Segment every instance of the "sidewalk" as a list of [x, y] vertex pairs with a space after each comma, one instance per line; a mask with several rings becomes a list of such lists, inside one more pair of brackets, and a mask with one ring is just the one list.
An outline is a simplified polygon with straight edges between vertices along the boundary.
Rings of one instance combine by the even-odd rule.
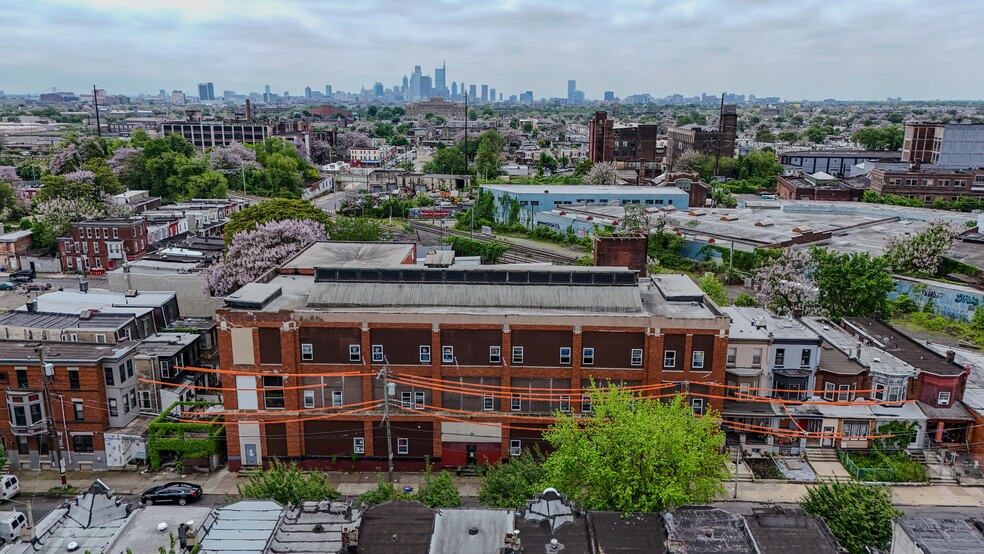
[[[142, 474], [134, 472], [69, 472], [67, 482], [80, 488], [86, 487], [97, 478], [121, 494], [138, 494], [154, 485], [170, 481], [186, 481], [200, 484], [207, 494], [238, 495], [238, 486], [248, 480], [223, 468], [210, 474], [178, 474], [171, 472], [162, 472]], [[940, 485], [900, 486], [892, 488], [894, 504], [901, 506], [926, 506], [984, 508], [984, 488]], [[718, 497], [714, 502], [796, 503], [804, 497], [810, 485], [772, 482], [738, 482], [738, 496], [734, 499], [734, 481], [724, 481], [725, 494]], [[374, 473], [325, 472], [330, 482], [343, 496], [357, 496], [375, 487], [380, 476]], [[45, 471], [41, 472], [15, 472], [21, 481], [22, 494], [44, 494], [61, 484], [57, 473]], [[453, 477], [462, 497], [477, 497], [481, 481], [479, 477]], [[400, 489], [406, 486], [418, 489], [422, 473], [394, 473], [394, 484]]]

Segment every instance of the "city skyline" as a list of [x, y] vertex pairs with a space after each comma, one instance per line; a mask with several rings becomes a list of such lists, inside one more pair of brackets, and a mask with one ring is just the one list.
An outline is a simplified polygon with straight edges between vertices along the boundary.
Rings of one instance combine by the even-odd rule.
[[678, 1], [667, 3], [617, 1], [601, 13], [585, 1], [559, 5], [511, 0], [487, 6], [453, 1], [407, 5], [385, 0], [354, 5], [297, 1], [275, 3], [177, 0], [161, 7], [114, 0], [91, 0], [83, 5], [61, 0], [4, 5], [2, 21], [17, 23], [0, 25], [0, 46], [7, 54], [0, 62], [0, 91], [35, 94], [53, 87], [79, 92], [96, 83], [105, 90], [131, 94], [177, 89], [193, 94], [196, 83], [214, 82], [217, 90], [258, 91], [265, 83], [300, 96], [306, 85], [318, 90], [331, 83], [335, 90], [357, 91], [378, 81], [390, 89], [417, 64], [429, 75], [446, 60], [448, 81], [491, 85], [507, 97], [532, 89], [537, 97], [566, 97], [566, 80], [575, 79], [587, 98], [595, 100], [611, 89], [619, 97], [647, 92], [657, 97], [677, 92], [695, 94], [725, 90], [795, 99], [881, 99], [898, 96], [904, 99], [980, 99], [984, 76], [964, 69], [976, 66], [975, 53], [984, 49], [984, 40], [977, 31], [984, 20], [984, 7], [944, 1], [952, 10], [905, 0], [872, 3], [759, 0]]

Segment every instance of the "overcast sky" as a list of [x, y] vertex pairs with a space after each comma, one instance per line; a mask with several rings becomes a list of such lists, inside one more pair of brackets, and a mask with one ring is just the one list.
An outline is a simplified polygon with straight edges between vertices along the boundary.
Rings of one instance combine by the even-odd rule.
[[984, 83], [984, 2], [977, 0], [505, 0], [149, 0], [0, 0], [0, 91], [35, 94], [51, 88], [80, 92], [95, 83], [108, 91], [132, 94], [177, 89], [197, 95], [196, 82], [213, 81], [217, 96], [224, 90], [261, 91], [266, 83], [276, 92], [302, 93], [304, 87], [356, 91], [380, 81], [389, 89], [419, 64], [428, 75], [446, 59], [448, 82], [486, 83], [508, 96], [532, 88], [536, 97], [566, 96], [566, 81], [573, 78], [590, 99], [612, 90], [619, 96], [646, 92], [656, 95], [734, 92], [792, 99], [879, 99], [980, 99]]

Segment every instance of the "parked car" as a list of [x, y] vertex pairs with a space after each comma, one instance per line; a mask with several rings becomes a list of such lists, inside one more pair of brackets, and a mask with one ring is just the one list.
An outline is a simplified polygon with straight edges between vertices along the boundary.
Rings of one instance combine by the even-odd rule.
[[158, 503], [176, 503], [182, 506], [201, 498], [203, 491], [202, 487], [193, 483], [179, 482], [171, 482], [159, 486], [153, 487], [145, 491], [141, 496], [141, 500], [144, 504], [149, 506]]
[[16, 276], [27, 276], [32, 278], [36, 277], [36, 272], [32, 269], [22, 269], [11, 273], [11, 277]]
[[26, 291], [43, 291], [51, 289], [52, 287], [51, 283], [41, 282], [31, 283], [26, 285], [25, 288]]
[[11, 275], [9, 280], [13, 283], [29, 283], [33, 281], [32, 277], [28, 275]]
[[20, 493], [20, 486], [18, 478], [14, 475], [0, 475], [0, 499], [7, 500], [15, 496]]
[[17, 288], [15, 284], [10, 282], [0, 282], [0, 291], [10, 290], [14, 290]]

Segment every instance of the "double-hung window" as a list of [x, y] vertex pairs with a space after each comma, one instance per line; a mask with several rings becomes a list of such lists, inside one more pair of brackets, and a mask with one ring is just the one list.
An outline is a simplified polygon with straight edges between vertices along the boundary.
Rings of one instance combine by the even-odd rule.
[[704, 351], [694, 351], [692, 354], [692, 369], [700, 369], [704, 368]]
[[593, 365], [595, 360], [595, 349], [592, 347], [587, 347], [582, 349], [582, 365]]
[[489, 353], [489, 364], [497, 364], [501, 363], [501, 346], [490, 346]]
[[442, 346], [442, 363], [455, 363], [454, 351], [453, 346]]
[[676, 351], [670, 350], [666, 350], [664, 353], [663, 368], [675, 368], [676, 362]]
[[643, 362], [643, 349], [631, 349], [630, 358], [630, 365], [635, 367], [642, 366]]
[[512, 364], [522, 364], [524, 359], [524, 348], [521, 346], [513, 346], [512, 349]]
[[431, 360], [431, 346], [427, 345], [420, 345], [419, 348], [419, 359], [420, 363], [430, 364]]
[[569, 365], [571, 362], [571, 357], [572, 351], [571, 347], [561, 347], [559, 353], [559, 363], [562, 365]]

